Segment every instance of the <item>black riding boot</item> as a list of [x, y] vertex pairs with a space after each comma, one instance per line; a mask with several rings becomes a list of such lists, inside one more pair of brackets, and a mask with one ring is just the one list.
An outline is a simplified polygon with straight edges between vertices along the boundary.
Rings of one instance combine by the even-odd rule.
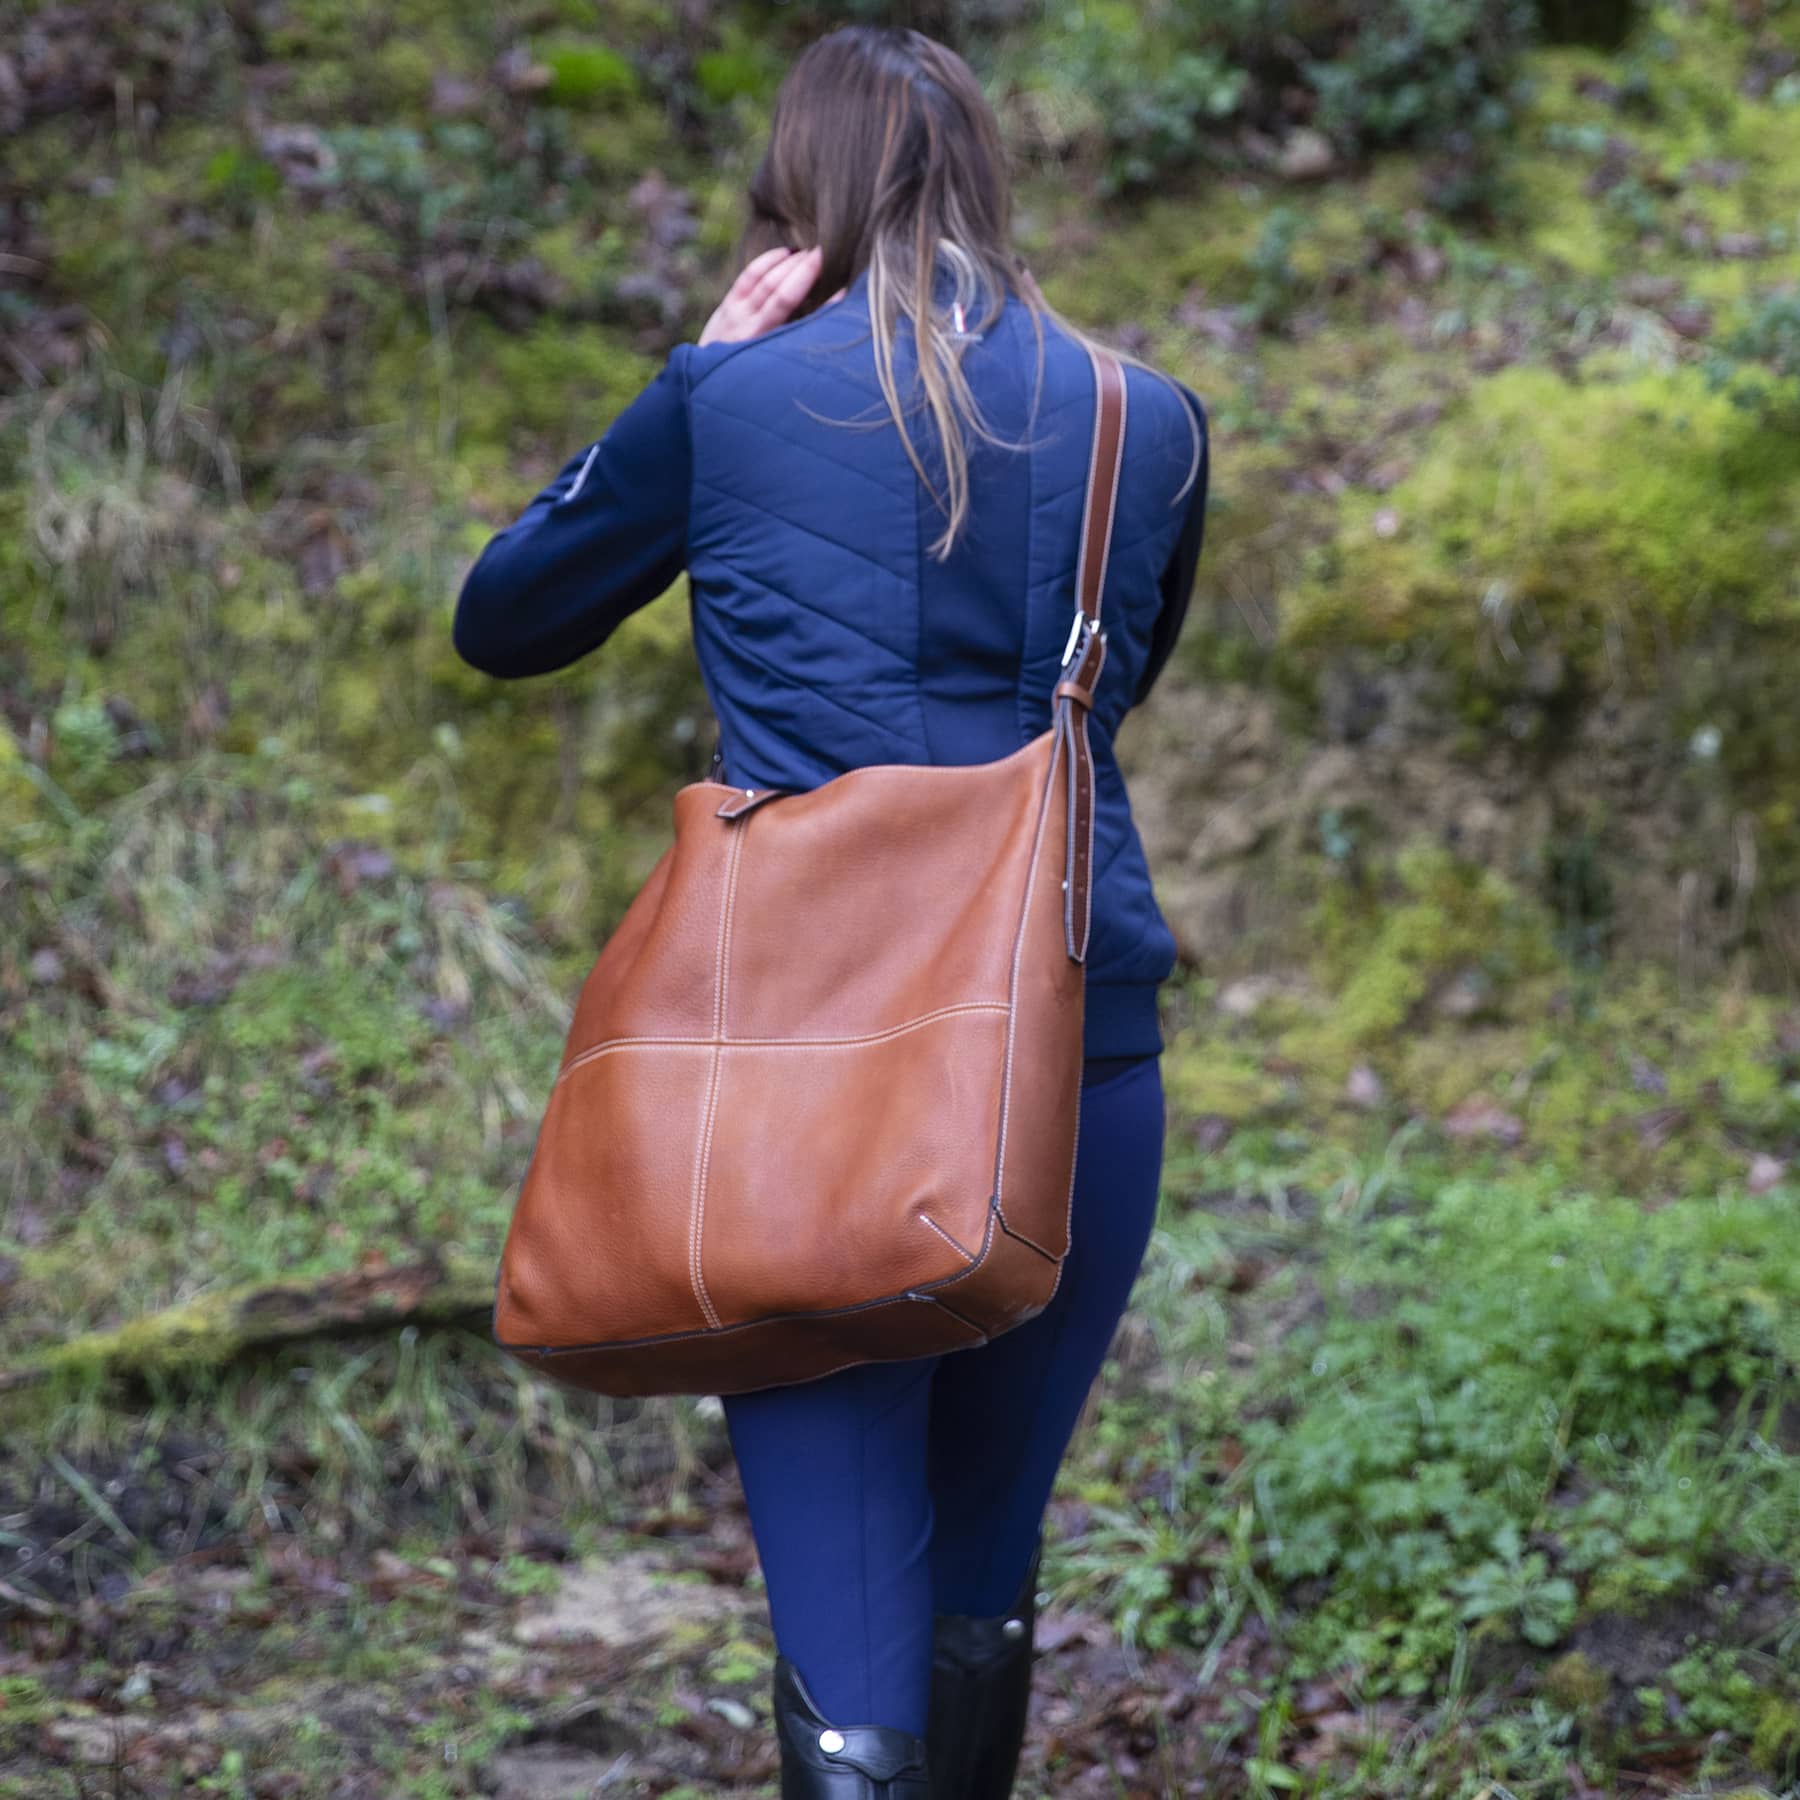
[[874, 1726], [833, 1726], [821, 1716], [792, 1663], [778, 1657], [774, 1685], [774, 1714], [781, 1756], [782, 1800], [932, 1800], [924, 1741], [894, 1728]]
[[1038, 1556], [1034, 1557], [1015, 1605], [997, 1619], [940, 1614], [935, 1623], [933, 1683], [928, 1738], [933, 1800], [1009, 1800], [1025, 1734], [1031, 1684]]

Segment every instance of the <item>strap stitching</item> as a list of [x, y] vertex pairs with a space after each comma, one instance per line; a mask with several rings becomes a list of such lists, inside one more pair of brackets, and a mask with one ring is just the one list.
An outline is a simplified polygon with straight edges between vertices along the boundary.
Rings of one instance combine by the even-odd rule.
[[977, 1262], [978, 1258], [944, 1228], [928, 1215], [920, 1214], [917, 1216], [922, 1223], [935, 1232], [964, 1258], [971, 1265]]

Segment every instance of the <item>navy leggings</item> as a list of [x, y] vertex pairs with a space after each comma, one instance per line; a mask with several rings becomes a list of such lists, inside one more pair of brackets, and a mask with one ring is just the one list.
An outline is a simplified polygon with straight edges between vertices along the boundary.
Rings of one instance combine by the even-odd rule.
[[1070, 1252], [1052, 1303], [1038, 1317], [982, 1347], [916, 1361], [858, 1366], [810, 1383], [726, 1398], [725, 1408], [765, 1578], [776, 1639], [828, 1719], [844, 1725], [883, 1725], [923, 1736], [928, 1710], [933, 1612], [996, 1616], [1013, 1604], [1028, 1570], [1058, 1466], [1115, 1331], [1146, 1248], [1158, 1198], [1164, 1123], [1160, 1060], [1152, 1057], [1088, 1072], [1082, 1095]]

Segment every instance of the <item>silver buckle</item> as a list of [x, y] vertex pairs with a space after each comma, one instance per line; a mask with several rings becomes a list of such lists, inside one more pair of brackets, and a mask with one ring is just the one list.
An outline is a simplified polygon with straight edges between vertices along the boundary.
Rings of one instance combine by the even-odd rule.
[[1091, 622], [1086, 614], [1078, 607], [1075, 613], [1059, 666], [1067, 667], [1073, 659], [1081, 640], [1084, 627], [1090, 627], [1099, 636], [1099, 628]]

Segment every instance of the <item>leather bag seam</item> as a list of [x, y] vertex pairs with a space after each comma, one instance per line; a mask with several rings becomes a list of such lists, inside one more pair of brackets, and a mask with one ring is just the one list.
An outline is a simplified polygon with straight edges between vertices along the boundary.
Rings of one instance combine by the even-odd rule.
[[719, 1038], [635, 1036], [608, 1040], [578, 1053], [559, 1073], [558, 1082], [578, 1068], [607, 1055], [634, 1048], [717, 1048], [781, 1050], [819, 1048], [857, 1048], [891, 1040], [951, 1017], [984, 1014], [1005, 1014], [1011, 1010], [1007, 1002], [963, 1002], [934, 1010], [880, 1032], [847, 1037]]
[[1005, 1218], [1003, 1201], [1008, 1131], [1010, 1118], [1019, 997], [1019, 977], [1037, 877], [1042, 858], [1043, 840], [1051, 802], [1051, 795], [1062, 753], [1060, 737], [1053, 743], [1050, 765], [1039, 801], [1035, 834], [1016, 931], [1009, 990], [1007, 1037], [1002, 1079], [1001, 1114], [997, 1149], [993, 1204], [1004, 1228]]
[[1000, 1220], [1001, 1229], [1004, 1234], [1060, 1268], [1063, 1258], [1052, 1253], [1034, 1240], [1010, 1226], [1002, 1216]]
[[[988, 1336], [937, 1297], [936, 1290], [956, 1288], [982, 1270], [992, 1252], [997, 1208], [990, 1203], [990, 1216], [985, 1229], [981, 1251], [969, 1267], [927, 1283], [914, 1284], [899, 1291], [843, 1307], [802, 1311], [743, 1321], [719, 1330], [726, 1335], [766, 1325], [777, 1325], [843, 1317], [908, 1300], [931, 1302], [974, 1329], [984, 1342]], [[507, 1352], [551, 1357], [573, 1354], [627, 1350], [706, 1339], [714, 1334], [704, 1331], [686, 1330], [652, 1337], [627, 1340], [602, 1340], [580, 1345], [559, 1346], [517, 1344], [495, 1337], [496, 1343]], [[1041, 1255], [1048, 1255], [1027, 1240], [1019, 1239]], [[1001, 1220], [1002, 1232], [1017, 1239], [1017, 1234], [1007, 1231]], [[851, 1362], [837, 1367], [857, 1366]]]
[[715, 1044], [710, 1062], [702, 1138], [697, 1157], [693, 1198], [690, 1205], [689, 1256], [690, 1285], [706, 1323], [716, 1330], [721, 1323], [706, 1289], [701, 1265], [700, 1238], [704, 1220], [704, 1199], [714, 1121], [716, 1117], [722, 1055], [722, 1047]]
[[546, 1358], [589, 1353], [603, 1353], [706, 1340], [764, 1327], [842, 1318], [907, 1301], [925, 1302], [935, 1305], [962, 1321], [964, 1317], [938, 1299], [932, 1289], [960, 1284], [976, 1271], [978, 1264], [931, 1283], [915, 1285], [877, 1298], [838, 1308], [799, 1311], [745, 1320], [713, 1331], [688, 1329], [645, 1338], [622, 1340], [603, 1340], [575, 1345], [532, 1345], [495, 1339], [499, 1347], [509, 1352]]
[[[834, 785], [865, 776], [887, 775], [926, 776], [936, 779], [963, 776], [991, 776], [994, 771], [1008, 763], [1027, 758], [1048, 733], [1054, 730], [1053, 723], [1016, 749], [999, 758], [987, 762], [931, 764], [891, 762], [863, 764], [840, 771], [827, 785]], [[733, 793], [741, 791], [730, 783], [702, 780], [688, 785], [699, 788], [710, 787], [722, 793]], [[806, 799], [821, 790], [816, 788], [804, 790], [784, 790], [783, 797], [792, 800]]]
[[695, 1172], [693, 1198], [691, 1203], [689, 1259], [691, 1284], [704, 1319], [717, 1331], [722, 1323], [710, 1299], [704, 1279], [702, 1241], [711, 1144], [716, 1116], [723, 1053], [728, 977], [729, 940], [739, 868], [741, 864], [746, 833], [742, 828], [733, 833], [719, 933], [716, 966], [714, 1034], [702, 1135]]

